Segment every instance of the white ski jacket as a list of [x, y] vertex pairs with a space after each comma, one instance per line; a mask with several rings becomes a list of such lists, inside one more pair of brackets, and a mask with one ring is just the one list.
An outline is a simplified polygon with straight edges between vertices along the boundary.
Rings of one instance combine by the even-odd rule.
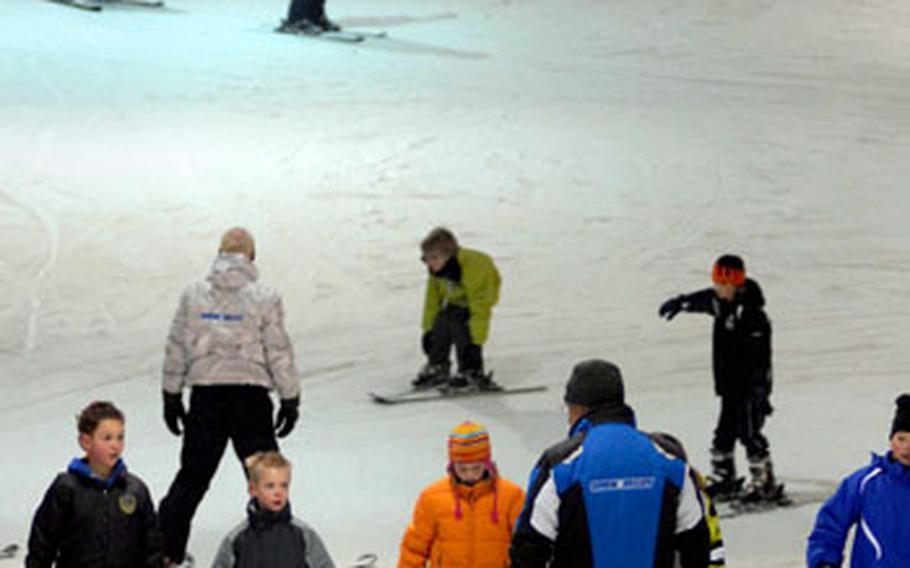
[[258, 282], [258, 270], [243, 254], [221, 253], [214, 261], [206, 279], [190, 285], [183, 293], [168, 334], [162, 384], [164, 392], [179, 394], [185, 386], [204, 385], [255, 385], [277, 390], [281, 400], [299, 397], [299, 377], [294, 361], [293, 347], [285, 330], [282, 300], [277, 292]]

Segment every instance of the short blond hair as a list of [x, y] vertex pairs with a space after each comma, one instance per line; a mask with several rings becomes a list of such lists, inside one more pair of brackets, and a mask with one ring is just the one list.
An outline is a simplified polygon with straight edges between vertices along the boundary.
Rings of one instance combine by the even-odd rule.
[[258, 483], [262, 473], [267, 469], [291, 469], [291, 464], [283, 455], [276, 451], [257, 452], [249, 457], [244, 461], [251, 483]]
[[250, 232], [244, 228], [240, 227], [233, 227], [224, 233], [221, 238], [219, 249], [219, 253], [239, 253], [243, 254], [251, 261], [255, 259], [255, 242]]

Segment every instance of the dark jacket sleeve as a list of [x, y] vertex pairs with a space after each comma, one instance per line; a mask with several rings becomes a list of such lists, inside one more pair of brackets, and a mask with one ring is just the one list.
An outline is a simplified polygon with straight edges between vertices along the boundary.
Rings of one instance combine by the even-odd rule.
[[534, 513], [535, 503], [543, 487], [551, 476], [551, 470], [545, 455], [538, 463], [532, 472], [524, 507], [519, 517], [515, 531], [513, 535], [510, 551], [511, 564], [512, 568], [523, 568], [546, 567], [552, 559], [554, 551], [554, 542], [537, 531], [530, 523]]
[[806, 558], [808, 568], [816, 568], [825, 564], [840, 566], [843, 559], [843, 551], [849, 530], [859, 520], [861, 505], [861, 501], [859, 487], [862, 476], [855, 473], [841, 484], [836, 494], [827, 500], [818, 513], [814, 527], [808, 539]]
[[67, 517], [71, 502], [71, 494], [64, 482], [64, 477], [61, 473], [55, 480], [47, 491], [33, 518], [28, 544], [28, 553], [25, 560], [25, 566], [29, 568], [36, 568], [51, 567], [58, 557], [61, 531]]
[[688, 294], [683, 294], [678, 297], [682, 311], [697, 313], [715, 314], [716, 309], [715, 304], [716, 293], [713, 288], [707, 288], [702, 290]]
[[703, 518], [697, 525], [690, 529], [679, 533], [675, 537], [675, 547], [679, 555], [682, 568], [704, 568], [709, 565], [711, 544], [709, 530], [706, 520]]

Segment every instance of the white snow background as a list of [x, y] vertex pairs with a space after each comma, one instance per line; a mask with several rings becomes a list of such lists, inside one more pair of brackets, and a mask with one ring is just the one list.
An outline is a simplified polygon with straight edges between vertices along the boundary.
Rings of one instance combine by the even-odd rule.
[[[397, 0], [329, 0], [329, 14], [347, 27], [388, 30], [389, 38], [353, 45], [270, 33], [287, 8], [278, 0], [173, 0], [161, 11], [113, 6], [96, 15], [37, 0], [1, 0], [0, 5], [0, 474], [0, 541], [25, 544], [33, 512], [54, 475], [77, 453], [74, 415], [92, 399], [112, 399], [127, 412], [127, 463], [161, 499], [176, 471], [179, 443], [162, 422], [159, 377], [167, 328], [183, 286], [204, 273], [224, 228], [241, 223], [256, 235], [262, 279], [282, 292], [303, 378], [302, 420], [281, 446], [295, 463], [292, 498], [295, 512], [318, 529], [341, 567], [368, 550], [380, 555], [380, 566], [391, 567], [419, 490], [444, 473], [446, 432], [466, 417], [488, 425], [502, 474], [524, 485], [538, 452], [566, 434], [560, 391], [574, 362], [593, 356], [619, 363], [642, 429], [672, 431], [684, 440], [695, 464], [705, 468], [717, 407], [710, 379], [710, 318], [689, 314], [666, 324], [655, 311], [667, 296], [708, 286], [710, 264], [719, 253], [738, 252], [764, 288], [774, 325], [775, 411], [767, 427], [778, 472], [785, 479], [837, 480], [886, 447], [895, 396], [910, 389], [910, 305], [906, 299], [910, 251], [910, 4], [896, 0]], [[368, 400], [367, 391], [404, 386], [421, 363], [419, 323], [425, 272], [418, 259], [418, 240], [437, 223], [452, 227], [465, 245], [491, 252], [505, 280], [485, 354], [503, 385], [549, 384], [544, 394], [380, 408]], [[739, 518], [723, 523], [732, 568], [800, 566], [816, 505]], [[246, 495], [240, 466], [229, 449], [195, 520], [189, 551], [207, 566], [222, 536], [242, 518]]]

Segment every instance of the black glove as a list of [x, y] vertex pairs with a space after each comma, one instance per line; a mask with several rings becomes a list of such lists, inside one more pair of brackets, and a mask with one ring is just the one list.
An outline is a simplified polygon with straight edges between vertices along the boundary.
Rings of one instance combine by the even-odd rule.
[[433, 336], [432, 331], [426, 331], [422, 336], [421, 343], [424, 354], [429, 356], [432, 351], [433, 343]]
[[659, 316], [664, 318], [670, 321], [683, 309], [681, 297], [677, 297], [668, 300], [661, 305], [659, 309]]
[[288, 435], [293, 429], [299, 417], [299, 396], [291, 399], [282, 399], [276, 419], [275, 430], [278, 437], [282, 438]]
[[182, 401], [182, 393], [174, 394], [163, 391], [164, 407], [164, 419], [168, 428], [174, 435], [179, 436], [182, 432], [180, 425], [181, 422], [185, 422], [186, 414]]

